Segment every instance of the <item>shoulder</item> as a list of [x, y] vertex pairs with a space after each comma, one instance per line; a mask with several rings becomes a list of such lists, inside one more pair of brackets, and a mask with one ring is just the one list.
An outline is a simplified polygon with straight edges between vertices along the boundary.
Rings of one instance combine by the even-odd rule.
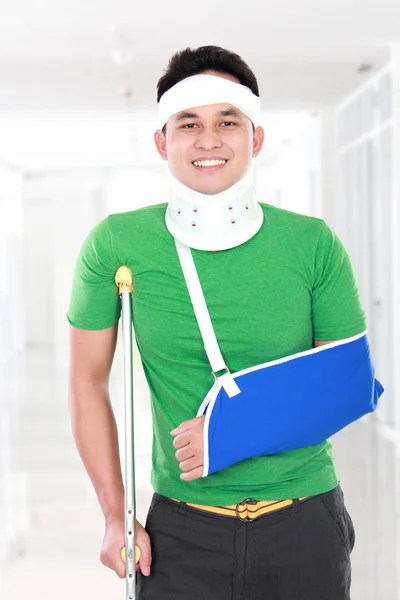
[[165, 212], [168, 205], [165, 201], [164, 203], [161, 203], [142, 207], [138, 209], [120, 213], [111, 213], [107, 218], [112, 227], [119, 226], [126, 224], [131, 225], [137, 223], [153, 223], [164, 220], [165, 216]]
[[108, 215], [107, 219], [109, 226], [110, 237], [115, 256], [121, 258], [133, 252], [137, 256], [141, 253], [149, 254], [149, 251], [158, 248], [161, 239], [166, 239], [168, 233], [165, 223], [165, 215], [168, 203], [164, 202], [121, 213], [116, 213]]
[[317, 243], [321, 235], [330, 229], [322, 218], [306, 215], [283, 209], [264, 203], [259, 202], [264, 214], [264, 218], [269, 226], [286, 237], [291, 234], [295, 236], [297, 240], [303, 239]]

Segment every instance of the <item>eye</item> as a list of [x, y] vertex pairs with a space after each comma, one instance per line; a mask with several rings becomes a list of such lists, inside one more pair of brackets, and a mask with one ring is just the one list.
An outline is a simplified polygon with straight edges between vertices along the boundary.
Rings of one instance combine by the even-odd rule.
[[228, 125], [226, 124], [231, 125], [235, 125], [235, 123], [230, 121], [226, 121], [222, 123], [224, 124], [222, 125]]
[[195, 125], [196, 127], [198, 126], [194, 123], [190, 123], [183, 125], [182, 128], [193, 128]]

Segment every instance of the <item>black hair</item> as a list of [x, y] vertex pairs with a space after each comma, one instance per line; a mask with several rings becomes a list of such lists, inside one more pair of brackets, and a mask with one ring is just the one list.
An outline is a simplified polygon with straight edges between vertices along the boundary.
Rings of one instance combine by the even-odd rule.
[[[258, 82], [253, 72], [244, 60], [237, 54], [217, 46], [203, 46], [196, 49], [187, 48], [181, 51], [176, 52], [170, 59], [167, 67], [164, 73], [159, 80], [157, 86], [157, 104], [163, 95], [163, 94], [179, 82], [188, 77], [199, 74], [209, 70], [229, 74], [237, 78], [240, 83], [248, 88], [257, 96], [259, 96]], [[165, 134], [165, 125], [162, 132]]]

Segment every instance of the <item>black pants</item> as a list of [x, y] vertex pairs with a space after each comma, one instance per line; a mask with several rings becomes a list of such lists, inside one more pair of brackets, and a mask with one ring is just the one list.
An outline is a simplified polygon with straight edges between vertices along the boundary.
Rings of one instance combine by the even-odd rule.
[[330, 492], [318, 495], [300, 503], [295, 501], [293, 506], [269, 513], [254, 521], [245, 522], [235, 518], [209, 514], [181, 503], [176, 503], [163, 496], [154, 494], [146, 522], [146, 529], [151, 538], [153, 559], [151, 574], [148, 578], [137, 572], [138, 600], [350, 600], [351, 565], [350, 556], [355, 540], [353, 523], [345, 507], [342, 490], [339, 486]]

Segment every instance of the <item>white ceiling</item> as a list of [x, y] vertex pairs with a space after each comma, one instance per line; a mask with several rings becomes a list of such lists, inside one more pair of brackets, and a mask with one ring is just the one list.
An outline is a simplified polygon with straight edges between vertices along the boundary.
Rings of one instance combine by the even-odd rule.
[[[139, 2], [128, 0], [9, 0], [0, 7], [0, 117], [4, 123], [9, 114], [14, 119], [36, 119], [36, 127], [27, 124], [27, 131], [40, 138], [40, 123], [49, 127], [49, 119], [42, 120], [42, 114], [69, 114], [75, 125], [87, 115], [97, 115], [97, 126], [101, 125], [103, 114], [116, 115], [117, 128], [121, 129], [122, 115], [140, 114], [143, 108], [156, 111], [156, 84], [173, 52], [188, 46], [215, 44], [240, 53], [253, 69], [259, 81], [263, 110], [311, 110], [335, 104], [388, 61], [391, 43], [400, 40], [400, 2], [396, 0], [253, 0], [225, 3], [207, 0], [193, 4], [179, 0]], [[0, 136], [0, 158], [19, 165], [14, 155], [9, 154]], [[373, 67], [369, 73], [356, 73], [362, 63], [371, 63]], [[132, 133], [131, 129], [125, 136], [125, 144]], [[107, 133], [108, 140], [114, 136]]]
[[[207, 0], [190, 5], [184, 0], [137, 2], [129, 0], [10, 0], [0, 8], [0, 109], [33, 108], [90, 108], [111, 109], [121, 107], [120, 89], [126, 81], [132, 81], [136, 105], [154, 103], [156, 82], [172, 53], [178, 49], [208, 44], [219, 45], [240, 53], [254, 69], [259, 80], [264, 108], [311, 107], [335, 101], [367, 76], [355, 73], [359, 63], [371, 62], [376, 68], [385, 63], [388, 53], [387, 45], [400, 38], [400, 2], [396, 0], [252, 0], [226, 3]], [[131, 62], [118, 66], [113, 60], [111, 51], [115, 50], [131, 54]]]

